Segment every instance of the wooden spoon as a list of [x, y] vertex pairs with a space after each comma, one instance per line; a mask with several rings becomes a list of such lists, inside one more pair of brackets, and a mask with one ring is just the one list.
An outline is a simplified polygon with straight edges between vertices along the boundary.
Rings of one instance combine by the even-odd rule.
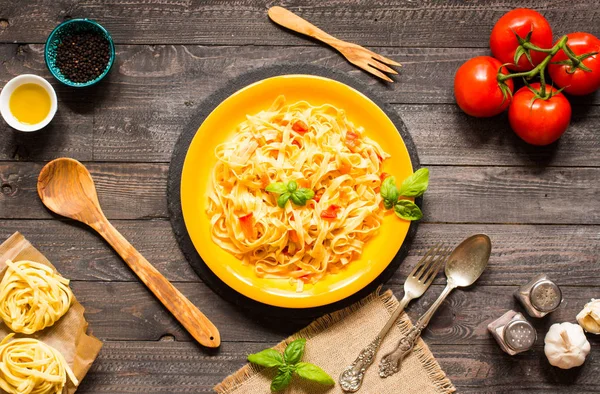
[[127, 241], [112, 225], [105, 216], [100, 207], [94, 183], [88, 170], [78, 161], [68, 158], [59, 158], [48, 163], [40, 172], [37, 186], [38, 194], [46, 207], [57, 214], [79, 221], [88, 225], [98, 232], [117, 252], [140, 279], [198, 342], [204, 346], [213, 348], [220, 346], [220, 335], [213, 323], [182, 294]]

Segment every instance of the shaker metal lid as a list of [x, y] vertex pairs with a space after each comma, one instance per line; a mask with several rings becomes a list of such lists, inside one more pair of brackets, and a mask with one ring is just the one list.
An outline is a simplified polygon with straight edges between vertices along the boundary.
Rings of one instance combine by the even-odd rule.
[[546, 279], [541, 281], [540, 281], [534, 285], [530, 293], [530, 302], [535, 308], [542, 312], [550, 312], [558, 308], [562, 300], [562, 294], [560, 288], [552, 281]]
[[532, 347], [536, 340], [537, 336], [536, 330], [534, 328], [527, 320], [514, 320], [507, 324], [504, 329], [503, 336], [506, 343], [512, 350], [519, 351], [526, 350]]

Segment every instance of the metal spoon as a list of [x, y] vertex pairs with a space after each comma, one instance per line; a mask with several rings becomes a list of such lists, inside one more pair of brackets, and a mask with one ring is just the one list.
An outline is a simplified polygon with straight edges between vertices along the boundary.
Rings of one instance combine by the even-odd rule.
[[491, 252], [491, 242], [488, 236], [483, 234], [478, 234], [468, 238], [456, 247], [449, 257], [445, 267], [445, 274], [447, 278], [447, 284], [445, 288], [438, 298], [427, 311], [420, 317], [415, 325], [406, 336], [401, 338], [395, 350], [385, 355], [382, 359], [379, 365], [381, 377], [387, 377], [392, 375], [400, 370], [400, 365], [403, 359], [413, 350], [414, 346], [422, 331], [427, 325], [438, 308], [453, 289], [460, 287], [466, 287], [471, 285], [480, 277], [487, 265]]
[[220, 337], [219, 332], [212, 322], [182, 294], [127, 241], [112, 225], [107, 219], [102, 211], [98, 200], [94, 183], [86, 167], [76, 160], [67, 158], [59, 158], [48, 163], [40, 172], [37, 188], [40, 197], [45, 206], [56, 213], [87, 224], [99, 233], [115, 250], [140, 279], [154, 294], [173, 315], [200, 344], [211, 348], [220, 346]]

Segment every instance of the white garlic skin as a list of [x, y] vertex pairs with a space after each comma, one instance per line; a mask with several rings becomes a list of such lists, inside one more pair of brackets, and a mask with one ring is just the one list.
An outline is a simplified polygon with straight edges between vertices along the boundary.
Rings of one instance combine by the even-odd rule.
[[600, 332], [600, 299], [597, 300], [593, 299], [588, 303], [586, 304], [582, 310], [577, 316], [576, 318], [579, 324], [586, 332], [598, 335]]
[[583, 330], [579, 325], [567, 322], [553, 324], [550, 328], [545, 338], [545, 344], [544, 351], [551, 365], [564, 369], [569, 369], [575, 367], [581, 366], [584, 362], [587, 355], [591, 350], [591, 346], [587, 339]]

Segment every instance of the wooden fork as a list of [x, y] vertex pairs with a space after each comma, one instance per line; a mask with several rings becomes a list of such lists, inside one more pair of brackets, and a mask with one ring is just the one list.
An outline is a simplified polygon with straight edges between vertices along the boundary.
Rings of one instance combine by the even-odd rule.
[[390, 82], [394, 81], [381, 71], [393, 74], [398, 73], [387, 65], [401, 66], [401, 64], [373, 52], [359, 45], [340, 40], [332, 36], [286, 9], [278, 6], [274, 6], [269, 9], [268, 14], [272, 21], [280, 25], [297, 32], [307, 35], [323, 42], [331, 46], [340, 52], [351, 63], [376, 76]]

